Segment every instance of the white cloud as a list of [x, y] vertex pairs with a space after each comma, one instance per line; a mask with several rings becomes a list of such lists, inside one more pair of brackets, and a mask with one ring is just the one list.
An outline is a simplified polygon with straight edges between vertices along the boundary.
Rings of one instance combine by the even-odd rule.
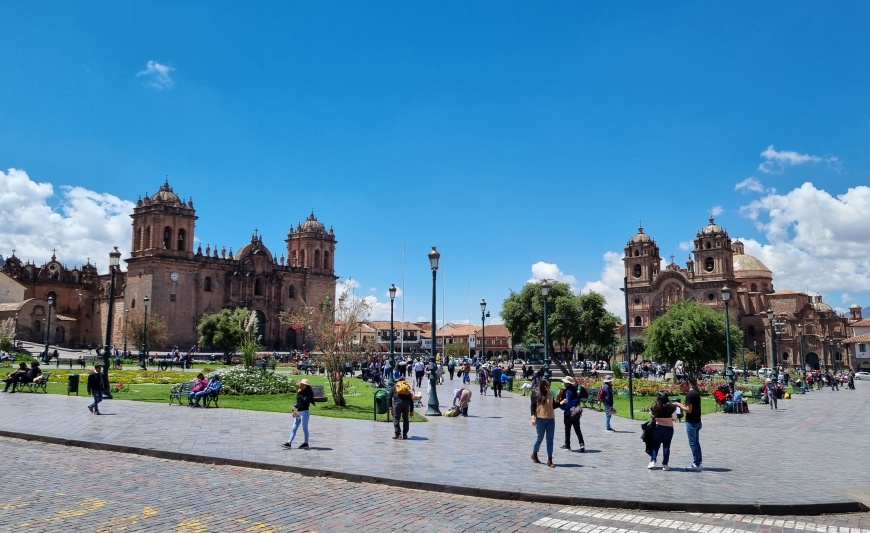
[[713, 217], [720, 215], [724, 210], [722, 206], [718, 205], [711, 208], [710, 213]]
[[625, 272], [622, 254], [614, 251], [609, 251], [602, 255], [605, 263], [600, 280], [592, 282], [587, 282], [580, 291], [584, 293], [594, 291], [602, 295], [606, 300], [608, 310], [624, 320], [625, 311], [624, 296], [621, 290], [624, 284]]
[[866, 229], [870, 224], [870, 187], [862, 186], [854, 187], [835, 197], [807, 182], [800, 187], [784, 194], [771, 193], [741, 208], [741, 214], [754, 221], [758, 230], [764, 233], [768, 243], [764, 244], [752, 239], [743, 239], [748, 254], [758, 257], [773, 272], [775, 288], [814, 293], [832, 292], [853, 293], [870, 291], [870, 249], [866, 245]]
[[62, 186], [58, 195], [51, 183], [37, 183], [30, 178], [24, 170], [10, 168], [6, 173], [0, 172], [0, 227], [5, 228], [0, 234], [0, 252], [6, 258], [14, 248], [16, 256], [39, 263], [49, 260], [55, 247], [58, 260], [70, 267], [83, 265], [88, 258], [104, 272], [107, 266], [109, 253], [115, 245], [121, 250], [128, 250], [131, 242], [132, 229], [129, 217], [132, 213], [134, 204], [109, 194], [95, 192], [79, 187]]
[[546, 279], [562, 282], [574, 287], [577, 282], [576, 278], [572, 275], [563, 273], [556, 264], [539, 261], [531, 266], [532, 278], [527, 281], [530, 282], [537, 282]]
[[153, 61], [148, 61], [144, 70], [137, 73], [137, 77], [145, 77], [148, 81], [147, 86], [157, 89], [169, 89], [175, 84], [169, 74], [176, 69]]
[[824, 157], [808, 154], [803, 154], [793, 151], [786, 150], [778, 151], [771, 144], [760, 154], [765, 160], [757, 167], [761, 172], [768, 173], [780, 173], [788, 166], [795, 166], [810, 163], [815, 163], [824, 162], [833, 167], [839, 166], [839, 161], [837, 157]]
[[753, 177], [749, 177], [735, 185], [735, 190], [744, 192], [752, 192], [761, 193], [765, 192], [764, 186], [757, 178]]

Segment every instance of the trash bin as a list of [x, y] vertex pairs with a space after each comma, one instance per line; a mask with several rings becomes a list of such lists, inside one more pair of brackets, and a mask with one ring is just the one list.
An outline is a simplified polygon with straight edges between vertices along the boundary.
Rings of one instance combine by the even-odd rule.
[[77, 395], [79, 394], [79, 378], [80, 378], [79, 374], [68, 374], [68, 386], [67, 391], [68, 395], [73, 392]]
[[506, 382], [506, 387], [507, 391], [512, 392], [513, 390], [514, 377], [510, 375], [508, 375]]
[[387, 418], [389, 421], [389, 399], [388, 401], [389, 393], [385, 390], [382, 389], [375, 392], [374, 397], [374, 418], [376, 422], [378, 414], [388, 414]]

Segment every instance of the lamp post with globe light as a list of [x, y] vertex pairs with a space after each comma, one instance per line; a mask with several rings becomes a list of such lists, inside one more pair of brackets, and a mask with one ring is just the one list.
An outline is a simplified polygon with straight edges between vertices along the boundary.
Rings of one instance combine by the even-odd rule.
[[109, 387], [109, 376], [112, 336], [114, 298], [116, 274], [120, 261], [121, 253], [116, 245], [113, 250], [109, 254], [109, 266], [111, 275], [107, 315], [106, 332], [103, 360], [104, 386], [104, 398], [113, 399]]
[[726, 373], [726, 378], [732, 391], [734, 391], [735, 374], [732, 363], [730, 340], [730, 322], [729, 303], [731, 295], [731, 290], [725, 285], [721, 290], [722, 299], [725, 306], [725, 315], [726, 351], [727, 360]]
[[49, 349], [51, 338], [51, 314], [52, 308], [55, 304], [55, 298], [52, 294], [47, 298], [48, 306], [48, 311], [46, 323], [45, 328], [45, 346], [44, 353], [42, 359], [43, 363], [47, 363], [49, 356]]
[[543, 315], [544, 337], [544, 378], [549, 382], [551, 378], [549, 344], [548, 332], [547, 303], [547, 298], [550, 287], [548, 282], [545, 278], [540, 284], [540, 288], [543, 299]]
[[143, 328], [143, 344], [142, 353], [140, 357], [140, 368], [143, 370], [147, 370], [146, 363], [148, 356], [148, 348], [147, 325], [147, 321], [148, 307], [150, 300], [147, 295], [143, 297], [144, 305]]
[[397, 369], [396, 364], [394, 346], [394, 302], [397, 291], [395, 284], [391, 284], [389, 291], [391, 305], [390, 328], [390, 356], [389, 354], [390, 362], [389, 385], [391, 389], [395, 385], [396, 379], [395, 377]]
[[428, 408], [425, 416], [441, 416], [436, 388], [437, 384], [436, 359], [436, 314], [437, 310], [436, 305], [436, 279], [438, 266], [441, 254], [437, 251], [434, 245], [428, 256], [432, 273], [433, 284], [432, 295], [432, 317], [431, 328], [432, 332], [429, 371], [429, 391]]
[[483, 363], [486, 359], [485, 342], [485, 318], [489, 316], [489, 314], [486, 310], [486, 302], [483, 298], [480, 303], [481, 312], [482, 314], [481, 318], [482, 322], [482, 338], [480, 358]]

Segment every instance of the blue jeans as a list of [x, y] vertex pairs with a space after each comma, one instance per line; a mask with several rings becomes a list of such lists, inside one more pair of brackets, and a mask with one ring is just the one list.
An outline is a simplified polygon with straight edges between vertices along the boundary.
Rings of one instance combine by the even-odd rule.
[[612, 406], [609, 406], [605, 405], [605, 428], [607, 429], [611, 429], [611, 424], [610, 424], [612, 413]]
[[668, 465], [669, 462], [670, 448], [671, 443], [674, 432], [674, 428], [671, 426], [665, 426], [657, 424], [654, 429], [654, 442], [651, 457], [652, 461], [655, 462], [658, 455], [659, 448], [662, 447], [663, 453], [662, 465]]
[[546, 434], [546, 446], [548, 457], [553, 457], [553, 446], [555, 427], [555, 418], [537, 418], [535, 427], [537, 433], [535, 442], [533, 448], [533, 453], [538, 453], [541, 444]]
[[200, 399], [204, 396], [208, 395], [211, 391], [207, 390], [206, 390], [201, 391], [196, 393], [192, 393], [195, 405], [199, 405]]
[[702, 460], [702, 454], [699, 442], [699, 432], [703, 426], [701, 422], [696, 423], [686, 422], [686, 431], [688, 439], [688, 443], [693, 456], [693, 463], [697, 466], [701, 466]]
[[94, 408], [94, 412], [99, 413], [98, 404], [102, 401], [103, 397], [103, 390], [93, 390], [92, 393], [94, 400], [94, 402], [89, 406]]
[[300, 424], [302, 425], [304, 437], [304, 443], [308, 443], [309, 437], [308, 423], [309, 419], [310, 412], [307, 410], [303, 411], [299, 411], [299, 417], [294, 419], [294, 423], [289, 437], [288, 442], [292, 443], [297, 433]]

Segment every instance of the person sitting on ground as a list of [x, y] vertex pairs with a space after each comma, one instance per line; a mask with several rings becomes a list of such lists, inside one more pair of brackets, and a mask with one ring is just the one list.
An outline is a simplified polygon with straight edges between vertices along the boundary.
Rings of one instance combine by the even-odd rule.
[[192, 405], [195, 395], [195, 394], [204, 390], [208, 387], [209, 381], [205, 377], [203, 373], [199, 373], [194, 381], [192, 391], [189, 395], [189, 405]]
[[7, 374], [7, 378], [2, 380], [7, 384], [2, 392], [9, 392], [10, 385], [12, 388], [12, 393], [16, 392], [16, 388], [17, 384], [21, 382], [22, 376], [26, 376], [29, 371], [25, 362], [19, 362], [19, 368], [15, 371]]
[[202, 407], [200, 404], [200, 399], [204, 396], [212, 394], [219, 394], [221, 386], [220, 376], [217, 372], [213, 374], [212, 378], [206, 388], [203, 390], [194, 394], [194, 402], [192, 406], [196, 408]]

